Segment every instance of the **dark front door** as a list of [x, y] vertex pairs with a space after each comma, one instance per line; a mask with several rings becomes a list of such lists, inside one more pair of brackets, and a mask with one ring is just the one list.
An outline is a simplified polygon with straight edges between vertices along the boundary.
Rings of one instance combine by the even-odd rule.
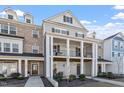
[[77, 64], [77, 75], [80, 75], [80, 64]]
[[38, 64], [32, 64], [32, 75], [38, 75]]

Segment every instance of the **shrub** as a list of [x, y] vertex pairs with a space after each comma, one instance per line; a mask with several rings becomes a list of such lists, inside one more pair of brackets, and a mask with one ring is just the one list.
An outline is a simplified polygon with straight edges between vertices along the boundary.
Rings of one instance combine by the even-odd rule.
[[21, 75], [20, 73], [12, 73], [10, 76], [15, 79]]
[[15, 79], [20, 80], [24, 80], [25, 79], [22, 75], [20, 78], [20, 76]]
[[85, 80], [86, 76], [84, 74], [80, 74], [79, 77], [79, 78], [81, 81]]
[[63, 72], [58, 72], [54, 77], [54, 79], [58, 81], [62, 81], [63, 77]]
[[8, 78], [2, 77], [0, 77], [1, 82], [2, 81], [4, 81]]
[[4, 75], [2, 74], [0, 74], [0, 77], [4, 77]]
[[106, 77], [110, 79], [114, 79], [114, 74], [111, 72], [107, 72], [107, 76]]
[[99, 74], [98, 72], [98, 77], [106, 77], [108, 75], [104, 72], [100, 72]]
[[74, 75], [69, 75], [69, 81], [72, 81], [76, 79], [76, 76]]

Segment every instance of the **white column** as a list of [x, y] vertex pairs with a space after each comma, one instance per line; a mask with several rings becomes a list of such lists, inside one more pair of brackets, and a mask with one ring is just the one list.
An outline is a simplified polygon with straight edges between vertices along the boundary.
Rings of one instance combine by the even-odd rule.
[[45, 58], [46, 66], [45, 64], [46, 68], [46, 73], [45, 71], [46, 77], [50, 77], [50, 40], [48, 35], [46, 35], [46, 39], [45, 52], [46, 50], [45, 54]]
[[95, 62], [95, 50], [94, 52], [95, 48], [95, 44], [93, 42], [92, 45], [92, 75], [90, 76], [94, 77], [95, 75], [95, 68], [94, 70], [95, 66], [94, 64]]
[[95, 47], [95, 55], [96, 53], [95, 58], [95, 76], [97, 76], [98, 68], [98, 53], [97, 49], [98, 51], [98, 46], [96, 42]]
[[28, 61], [29, 60], [25, 59], [25, 77], [29, 76], [28, 75]]
[[70, 46], [69, 39], [67, 39], [67, 58], [66, 62], [67, 66], [66, 65], [67, 70], [66, 68], [67, 74], [66, 73], [67, 77], [68, 78], [70, 74], [70, 58], [69, 60], [70, 56]]
[[8, 23], [8, 34], [10, 34], [10, 23]]
[[50, 77], [53, 78], [53, 37], [51, 37], [51, 72]]
[[104, 64], [102, 62], [101, 67], [101, 71], [104, 72]]
[[80, 73], [83, 74], [85, 73], [83, 71], [84, 67], [83, 69], [84, 64], [84, 60], [83, 51], [83, 41], [81, 41], [80, 45], [81, 43], [80, 47], [81, 45], [81, 52], [80, 50], [81, 54], [81, 58], [80, 67]]
[[106, 72], [106, 64], [104, 64], [104, 72]]
[[21, 59], [19, 59], [18, 62], [18, 72], [21, 73], [22, 73], [21, 68]]

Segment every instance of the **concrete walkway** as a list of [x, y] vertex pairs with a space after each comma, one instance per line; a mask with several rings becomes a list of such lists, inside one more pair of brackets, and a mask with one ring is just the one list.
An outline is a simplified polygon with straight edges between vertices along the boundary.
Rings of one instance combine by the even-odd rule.
[[26, 87], [44, 87], [44, 85], [40, 77], [41, 76], [33, 76], [29, 77], [29, 78], [26, 83], [25, 86]]
[[99, 78], [92, 78], [92, 79], [97, 81], [104, 82], [116, 85], [124, 87], [124, 82], [117, 81], [105, 79]]

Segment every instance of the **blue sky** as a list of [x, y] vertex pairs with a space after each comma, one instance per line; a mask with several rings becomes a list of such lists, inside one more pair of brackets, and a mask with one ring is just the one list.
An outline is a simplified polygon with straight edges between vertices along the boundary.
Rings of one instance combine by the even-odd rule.
[[123, 28], [124, 22], [124, 6], [120, 6], [102, 5], [86, 5], [74, 6], [70, 5], [67, 6], [63, 5], [59, 6], [51, 5], [45, 6], [47, 5], [36, 5], [32, 6], [28, 5], [26, 6], [22, 5], [18, 6], [20, 5], [12, 6], [13, 5], [9, 6], [0, 6], [0, 10], [1, 12], [0, 14], [3, 12], [1, 11], [8, 7], [10, 7], [16, 11], [19, 12], [19, 16], [22, 16], [21, 13], [26, 12], [32, 13], [32, 14], [34, 17], [34, 22], [39, 25], [41, 25], [42, 21], [42, 20], [59, 13], [67, 10], [71, 10], [73, 13], [90, 32], [95, 31], [97, 32], [97, 37], [100, 38], [102, 37], [100, 35], [104, 36], [101, 38], [104, 38], [110, 35], [120, 31], [123, 32], [124, 30], [124, 26]]

